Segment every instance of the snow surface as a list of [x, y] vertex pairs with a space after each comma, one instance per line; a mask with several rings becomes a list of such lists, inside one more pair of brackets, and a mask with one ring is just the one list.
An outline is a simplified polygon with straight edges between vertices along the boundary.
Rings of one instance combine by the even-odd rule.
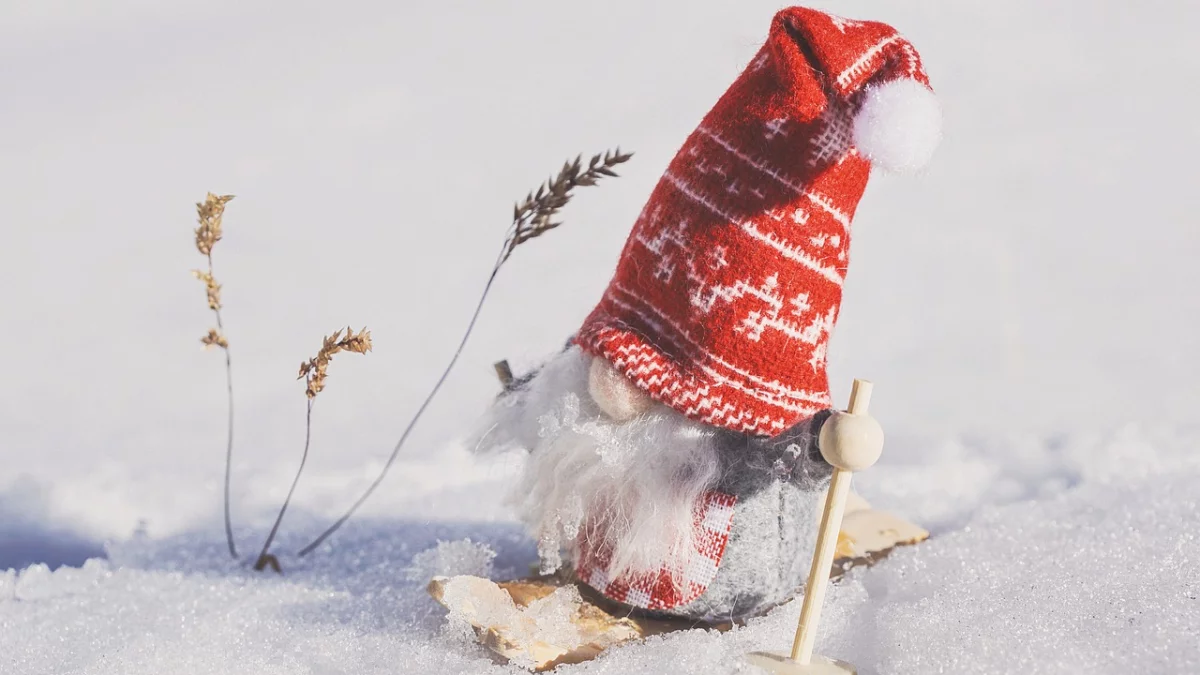
[[[5, 245], [0, 246], [5, 386], [0, 388], [0, 570], [0, 643], [0, 673], [510, 673], [454, 628], [423, 591], [422, 573], [491, 570], [497, 577], [523, 574], [536, 555], [501, 500], [518, 460], [474, 461], [454, 440], [497, 390], [490, 363], [509, 357], [518, 369], [559, 347], [599, 296], [634, 217], [671, 155], [757, 48], [779, 3], [710, 1], [317, 3], [183, 2], [0, 2], [0, 171]], [[829, 358], [839, 401], [856, 375], [876, 381], [873, 409], [890, 436], [881, 464], [855, 479], [866, 498], [932, 529], [931, 541], [850, 575], [829, 594], [817, 649], [871, 672], [1200, 673], [1200, 398], [1197, 149], [1200, 5], [1174, 2], [828, 1], [832, 12], [893, 22], [920, 48], [945, 109], [945, 141], [919, 177], [876, 176], [859, 210], [844, 309]], [[215, 256], [234, 359], [238, 406], [234, 512], [243, 559], [252, 558], [291, 479], [303, 440], [304, 398], [294, 370], [335, 327], [369, 325], [377, 341], [373, 354], [337, 360], [315, 412], [313, 455], [277, 545], [286, 574], [258, 575], [223, 551], [220, 504], [224, 385], [219, 356], [196, 349], [210, 319], [190, 271], [202, 262], [191, 246], [192, 206], [207, 190], [235, 194]], [[308, 560], [290, 555], [343, 509], [369, 481], [454, 346], [503, 236], [510, 204], [572, 154], [620, 145], [638, 153], [620, 178], [580, 194], [555, 234], [522, 247], [506, 268], [462, 362], [382, 489], [352, 524]], [[691, 630], [619, 649], [563, 673], [737, 673], [742, 652], [787, 647], [799, 607], [792, 605], [725, 636]]]

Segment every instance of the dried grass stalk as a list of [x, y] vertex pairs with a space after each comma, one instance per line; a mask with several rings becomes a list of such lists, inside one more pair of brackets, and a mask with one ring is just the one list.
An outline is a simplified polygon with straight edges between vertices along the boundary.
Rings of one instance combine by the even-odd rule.
[[211, 329], [200, 339], [204, 349], [221, 348], [225, 356], [228, 407], [227, 422], [227, 439], [224, 486], [224, 514], [227, 543], [231, 557], [238, 558], [232, 530], [230, 498], [232, 455], [234, 432], [234, 410], [231, 360], [228, 341], [225, 336], [221, 310], [221, 285], [215, 280], [212, 253], [215, 246], [222, 238], [223, 217], [226, 204], [233, 199], [233, 195], [216, 195], [208, 192], [204, 201], [196, 204], [199, 225], [194, 231], [196, 248], [207, 260], [207, 270], [193, 270], [193, 275], [205, 284], [208, 308], [214, 312], [217, 327]]
[[322, 346], [316, 356], [301, 363], [298, 379], [306, 379], [306, 394], [307, 400], [305, 430], [305, 442], [299, 467], [275, 521], [265, 541], [259, 556], [254, 566], [254, 570], [261, 571], [269, 567], [277, 573], [281, 572], [281, 566], [276, 556], [269, 552], [304, 469], [310, 449], [313, 407], [316, 397], [324, 388], [329, 366], [334, 355], [341, 352], [365, 354], [372, 350], [371, 333], [365, 328], [356, 333], [348, 326], [344, 331], [339, 329], [331, 335], [324, 337]]

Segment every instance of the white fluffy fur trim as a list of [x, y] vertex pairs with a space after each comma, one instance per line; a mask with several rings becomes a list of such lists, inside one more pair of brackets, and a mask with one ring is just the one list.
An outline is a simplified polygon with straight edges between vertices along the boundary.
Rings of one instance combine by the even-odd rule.
[[912, 172], [928, 164], [941, 139], [942, 112], [938, 99], [928, 87], [910, 78], [903, 78], [866, 89], [863, 105], [855, 117], [853, 128], [854, 142], [860, 153], [878, 167], [894, 172]]
[[524, 447], [530, 452], [521, 483], [512, 494], [512, 501], [537, 540], [543, 571], [548, 573], [560, 566], [559, 549], [575, 554], [581, 540], [612, 551], [609, 577], [655, 572], [664, 564], [687, 563], [693, 548], [693, 510], [702, 496], [716, 484], [721, 470], [713, 430], [657, 403], [648, 411], [628, 421], [619, 423], [602, 412], [588, 393], [589, 356], [574, 347], [549, 360], [527, 387], [493, 409], [478, 447]]

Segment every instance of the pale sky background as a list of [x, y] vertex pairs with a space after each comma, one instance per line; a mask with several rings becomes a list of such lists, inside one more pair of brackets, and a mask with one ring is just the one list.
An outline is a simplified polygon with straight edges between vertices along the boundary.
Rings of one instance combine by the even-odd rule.
[[[48, 485], [75, 474], [110, 476], [115, 487], [137, 474], [147, 504], [189, 494], [179, 477], [207, 487], [196, 503], [211, 509], [223, 447], [224, 378], [219, 354], [200, 352], [198, 340], [211, 324], [201, 285], [188, 274], [203, 261], [193, 248], [194, 204], [208, 191], [235, 194], [215, 256], [236, 368], [239, 477], [279, 465], [285, 477], [302, 441], [303, 393], [295, 369], [335, 327], [368, 325], [376, 339], [374, 354], [338, 356], [316, 412], [312, 480], [341, 471], [348, 484], [370, 476], [452, 352], [508, 225], [512, 203], [573, 155], [619, 146], [637, 153], [618, 179], [578, 193], [559, 231], [521, 248], [506, 267], [463, 360], [407, 451], [414, 457], [437, 455], [497, 391], [490, 363], [503, 357], [527, 366], [558, 347], [597, 301], [635, 217], [674, 151], [754, 53], [779, 3], [766, 2], [204, 2], [0, 1], [0, 160], [3, 385], [0, 389], [0, 485], [31, 478]], [[875, 176], [859, 211], [843, 313], [830, 350], [835, 395], [842, 401], [853, 376], [877, 382], [874, 412], [893, 434], [1106, 429], [1136, 420], [1193, 426], [1197, 406], [1198, 224], [1195, 22], [1178, 18], [1169, 2], [1052, 2], [1036, 14], [1001, 1], [836, 2], [827, 10], [892, 22], [920, 48], [945, 107], [947, 137], [931, 168], [920, 177]], [[387, 489], [404, 490], [406, 478], [393, 475]], [[110, 499], [101, 480], [95, 500]]]

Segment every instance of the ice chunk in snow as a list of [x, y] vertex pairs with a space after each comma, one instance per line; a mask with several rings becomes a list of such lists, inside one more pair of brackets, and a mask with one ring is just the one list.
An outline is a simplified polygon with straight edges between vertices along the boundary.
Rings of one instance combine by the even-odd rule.
[[443, 601], [451, 609], [448, 617], [452, 626], [459, 627], [472, 624], [490, 626], [515, 626], [520, 624], [520, 611], [509, 594], [493, 583], [482, 583], [487, 580], [468, 575], [463, 575], [450, 578], [443, 585]]
[[582, 600], [578, 588], [572, 585], [568, 585], [559, 588], [549, 595], [534, 601], [525, 610], [526, 618], [532, 620], [530, 626], [534, 631], [531, 637], [557, 645], [573, 649], [582, 643], [582, 638], [578, 627], [572, 619], [579, 611]]
[[524, 607], [517, 606], [509, 592], [486, 579], [470, 576], [459, 576], [441, 580], [441, 602], [449, 608], [448, 625], [452, 633], [460, 636], [469, 635], [472, 626], [489, 633], [489, 638], [507, 646], [504, 651], [514, 664], [530, 669], [573, 650], [585, 642], [581, 632], [573, 619], [579, 614], [582, 600], [577, 587], [564, 586]]
[[454, 541], [439, 541], [436, 546], [416, 554], [404, 574], [408, 580], [418, 582], [427, 582], [434, 577], [468, 575], [489, 578], [493, 571], [493, 562], [497, 554], [486, 544], [473, 542], [469, 539]]
[[503, 627], [508, 638], [524, 644], [536, 641], [546, 642], [569, 649], [579, 646], [582, 641], [579, 631], [572, 619], [579, 611], [582, 599], [577, 588], [569, 585], [559, 588], [545, 597], [537, 599], [524, 608], [517, 607], [509, 593], [495, 584], [473, 576], [458, 576], [446, 580], [443, 586], [443, 602], [451, 609], [450, 618], [490, 627]]

